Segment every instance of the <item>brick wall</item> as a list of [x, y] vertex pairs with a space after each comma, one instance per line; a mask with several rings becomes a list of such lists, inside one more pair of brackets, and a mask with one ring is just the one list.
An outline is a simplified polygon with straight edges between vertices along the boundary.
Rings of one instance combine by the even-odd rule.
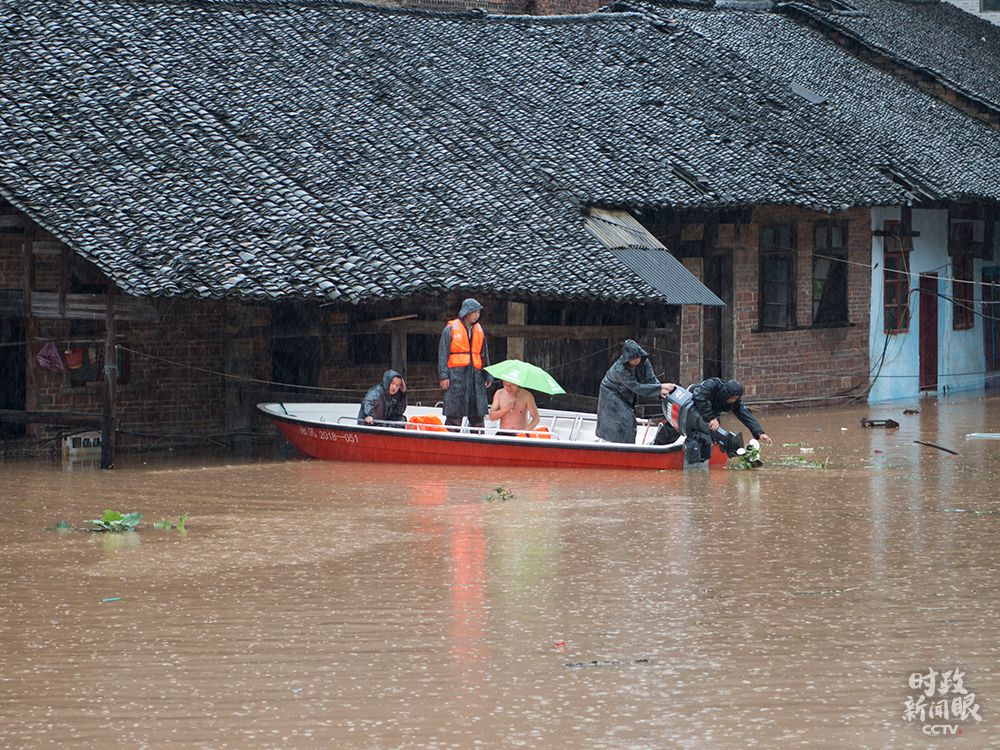
[[[871, 225], [867, 209], [856, 209], [832, 216], [789, 207], [762, 207], [754, 210], [752, 225], [740, 227], [738, 247], [734, 255], [734, 275], [736, 280], [733, 309], [735, 377], [745, 382], [749, 400], [778, 400], [832, 396], [868, 383], [868, 326], [870, 299]], [[761, 225], [791, 223], [796, 226], [797, 266], [797, 330], [761, 332], [758, 327], [759, 277], [759, 229]], [[848, 301], [850, 326], [834, 328], [812, 328], [812, 263], [814, 222], [839, 220], [848, 222]]]
[[[681, 306], [680, 359], [678, 383], [685, 386], [700, 381], [702, 376], [703, 328], [703, 307], [695, 305]], [[699, 258], [688, 258], [683, 260], [685, 267], [695, 275], [699, 280], [703, 280], [703, 260]]]

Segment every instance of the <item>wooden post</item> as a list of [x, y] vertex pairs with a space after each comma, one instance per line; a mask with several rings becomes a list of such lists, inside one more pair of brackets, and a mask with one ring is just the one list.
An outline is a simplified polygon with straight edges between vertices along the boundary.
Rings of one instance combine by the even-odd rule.
[[66, 296], [69, 290], [70, 284], [70, 251], [68, 246], [63, 244], [61, 248], [60, 257], [60, 276], [58, 294], [58, 313], [61, 318], [65, 318], [66, 312]]
[[406, 321], [399, 321], [394, 323], [391, 329], [391, 368], [405, 376], [407, 364], [407, 326]]
[[[507, 311], [507, 321], [508, 325], [524, 325], [526, 322], [526, 303], [508, 302]], [[524, 360], [525, 356], [524, 345], [524, 338], [518, 337], [512, 337], [507, 339], [507, 358], [514, 359]]]
[[32, 296], [35, 284], [34, 241], [36, 231], [34, 222], [28, 221], [24, 229], [23, 238], [23, 290], [22, 294], [23, 306], [22, 314], [24, 318], [32, 318]]
[[112, 469], [114, 465], [115, 441], [115, 414], [116, 388], [118, 377], [118, 361], [116, 349], [116, 330], [114, 312], [114, 282], [109, 282], [108, 286], [106, 304], [106, 335], [104, 351], [104, 393], [102, 413], [101, 469]]

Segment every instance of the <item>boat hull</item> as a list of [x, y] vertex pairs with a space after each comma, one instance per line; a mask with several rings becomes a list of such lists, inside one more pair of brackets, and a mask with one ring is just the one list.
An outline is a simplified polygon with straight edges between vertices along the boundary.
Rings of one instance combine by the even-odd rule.
[[[306, 424], [293, 417], [271, 416], [278, 429], [291, 444], [304, 454], [320, 460], [412, 464], [448, 464], [550, 468], [622, 469], [649, 470], [681, 470], [685, 467], [683, 446], [632, 446], [609, 443], [574, 443], [567, 441], [480, 436], [386, 428], [367, 428], [362, 426]], [[725, 466], [728, 457], [714, 445], [709, 466]]]

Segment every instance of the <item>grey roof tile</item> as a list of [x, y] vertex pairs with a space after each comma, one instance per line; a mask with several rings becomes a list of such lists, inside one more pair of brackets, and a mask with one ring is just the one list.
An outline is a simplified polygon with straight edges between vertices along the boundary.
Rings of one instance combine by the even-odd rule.
[[[635, 6], [641, 13], [605, 13], [569, 18], [489, 17], [381, 9], [325, 0], [249, 2], [238, 0], [21, 0], [0, 5], [0, 143], [0, 193], [111, 275], [125, 291], [135, 294], [237, 295], [255, 299], [302, 297], [356, 302], [461, 288], [522, 295], [639, 301], [662, 298], [584, 231], [581, 206], [696, 207], [782, 203], [825, 210], [906, 201], [905, 191], [882, 173], [888, 163], [919, 176], [943, 196], [1000, 197], [1000, 135], [851, 57], [817, 34], [778, 14]], [[828, 98], [818, 105], [794, 93], [792, 82]]]

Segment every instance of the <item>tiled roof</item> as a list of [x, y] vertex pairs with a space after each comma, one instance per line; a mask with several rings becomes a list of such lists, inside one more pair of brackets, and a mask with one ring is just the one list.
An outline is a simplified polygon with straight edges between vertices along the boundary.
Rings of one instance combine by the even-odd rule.
[[[918, 176], [941, 197], [1000, 197], [1000, 134], [847, 55], [822, 37], [777, 14], [645, 8], [644, 12], [561, 17], [491, 17], [382, 9], [321, 0], [257, 2], [177, 0], [22, 0], [0, 4], [0, 193], [135, 294], [235, 295], [251, 298], [312, 297], [355, 301], [458, 290], [482, 290], [504, 295], [664, 301], [583, 229], [582, 205], [704, 207], [782, 203], [825, 209], [904, 202], [907, 191], [885, 175], [885, 164]], [[823, 93], [829, 101], [818, 105], [792, 91], [791, 81]], [[753, 34], [775, 34], [771, 50]], [[823, 55], [815, 61], [798, 48], [803, 44]]]
[[865, 46], [932, 78], [995, 111], [1000, 112], [1000, 27], [943, 0], [843, 0], [841, 10], [824, 1], [801, 0], [782, 5], [785, 10], [800, 12], [833, 30], [849, 36]]
[[[716, 59], [738, 61], [730, 63], [749, 80], [755, 71], [763, 86], [769, 84], [787, 110], [775, 119], [780, 129], [796, 118], [796, 129], [811, 132], [788, 133], [786, 166], [790, 185], [800, 193], [820, 196], [813, 207], [829, 207], [839, 201], [846, 205], [892, 204], [916, 199], [996, 201], [1000, 196], [1000, 133], [884, 70], [863, 63], [822, 34], [782, 14], [765, 9], [746, 9], [747, 3], [732, 3], [727, 7], [696, 7], [690, 3], [661, 2], [623, 2], [612, 7], [634, 9], [669, 21], [679, 35], [704, 40], [716, 49]], [[754, 133], [762, 128], [748, 116], [746, 126]], [[725, 184], [709, 173], [705, 178], [708, 185]], [[780, 153], [769, 173], [776, 178]]]

